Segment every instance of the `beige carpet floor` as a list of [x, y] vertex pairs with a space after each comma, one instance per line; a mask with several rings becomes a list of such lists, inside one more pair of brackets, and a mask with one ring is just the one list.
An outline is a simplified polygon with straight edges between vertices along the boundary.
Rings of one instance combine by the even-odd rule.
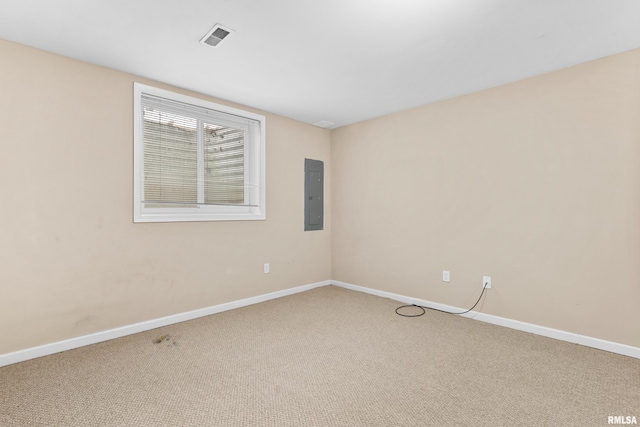
[[58, 354], [0, 368], [0, 426], [492, 426], [607, 426], [609, 416], [635, 416], [640, 423], [640, 360], [491, 325], [469, 319], [431, 311], [418, 318], [404, 318], [394, 314], [399, 302], [331, 286]]

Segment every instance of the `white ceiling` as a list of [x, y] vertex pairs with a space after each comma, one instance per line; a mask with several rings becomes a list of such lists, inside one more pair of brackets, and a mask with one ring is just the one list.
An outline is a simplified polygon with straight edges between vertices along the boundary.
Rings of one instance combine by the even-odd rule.
[[[640, 47], [640, 0], [171, 0], [0, 0], [0, 37], [84, 61], [124, 71], [310, 123], [323, 120], [335, 123], [336, 127], [506, 83]], [[217, 22], [235, 31], [215, 49], [198, 42]]]

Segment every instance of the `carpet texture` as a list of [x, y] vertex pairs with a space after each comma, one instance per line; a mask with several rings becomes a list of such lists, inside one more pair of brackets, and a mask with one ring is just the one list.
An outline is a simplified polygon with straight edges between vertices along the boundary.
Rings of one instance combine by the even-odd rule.
[[393, 312], [400, 302], [331, 286], [326, 287], [86, 347], [0, 368], [0, 426], [425, 426], [609, 426], [609, 416], [635, 416], [640, 423], [640, 360], [432, 311], [419, 318], [403, 318]]

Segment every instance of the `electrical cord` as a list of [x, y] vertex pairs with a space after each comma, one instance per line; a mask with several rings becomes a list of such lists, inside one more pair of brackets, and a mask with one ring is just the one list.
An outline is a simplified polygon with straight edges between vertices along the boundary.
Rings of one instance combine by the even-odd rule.
[[[444, 313], [458, 315], [465, 314], [473, 310], [477, 306], [485, 292], [487, 284], [486, 282], [483, 287], [483, 291], [474, 305], [469, 309], [465, 311], [459, 312], [451, 312], [434, 308], [412, 304], [404, 305], [396, 308], [395, 312], [399, 315], [405, 317], [417, 317], [421, 316], [425, 314], [427, 309]], [[423, 311], [418, 314], [413, 315], [403, 314], [398, 311], [407, 307], [418, 307]]]

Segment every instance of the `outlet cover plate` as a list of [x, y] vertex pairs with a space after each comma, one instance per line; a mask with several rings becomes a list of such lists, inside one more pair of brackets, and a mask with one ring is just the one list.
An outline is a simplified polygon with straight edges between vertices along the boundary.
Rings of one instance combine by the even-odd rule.
[[482, 285], [484, 289], [486, 283], [486, 289], [491, 289], [491, 276], [483, 276], [483, 278]]

